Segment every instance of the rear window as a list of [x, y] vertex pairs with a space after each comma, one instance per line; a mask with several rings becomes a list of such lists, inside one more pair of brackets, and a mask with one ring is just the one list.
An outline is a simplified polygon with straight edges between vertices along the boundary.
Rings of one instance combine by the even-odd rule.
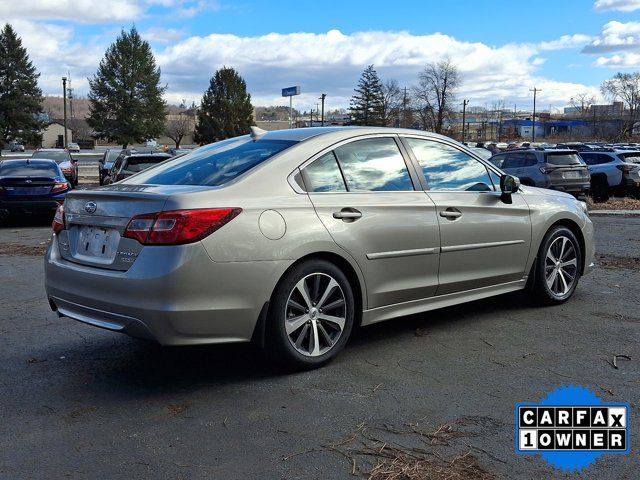
[[584, 161], [588, 165], [596, 165], [608, 163], [613, 162], [614, 158], [608, 155], [604, 154], [582, 153], [582, 157]]
[[577, 165], [581, 165], [580, 157], [576, 154], [554, 153], [547, 153], [547, 163], [560, 166]]
[[183, 156], [171, 159], [163, 164], [122, 182], [125, 183], [167, 185], [186, 185], [219, 186], [229, 182], [296, 143], [296, 141], [260, 139], [254, 142], [247, 136], [229, 139], [199, 148]]
[[7, 164], [0, 163], [0, 177], [21, 176], [44, 177], [57, 177], [59, 174], [57, 167], [51, 164], [32, 164], [28, 165], [25, 163], [5, 163]]
[[633, 152], [631, 153], [624, 153], [618, 154], [618, 157], [622, 160], [627, 162], [636, 163], [640, 163], [640, 152]]
[[131, 157], [126, 160], [122, 168], [131, 172], [140, 172], [163, 161], [171, 157], [165, 156], [161, 156], [157, 155], [155, 156], [135, 157]]
[[69, 155], [64, 151], [37, 151], [33, 153], [32, 158], [38, 158], [54, 160], [58, 163], [69, 161]]

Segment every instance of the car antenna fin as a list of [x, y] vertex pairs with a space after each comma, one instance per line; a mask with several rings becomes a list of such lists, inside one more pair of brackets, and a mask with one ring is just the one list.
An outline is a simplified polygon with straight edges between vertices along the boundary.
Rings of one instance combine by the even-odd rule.
[[250, 129], [250, 135], [252, 139], [254, 142], [258, 140], [268, 133], [269, 132], [256, 126], [251, 126]]

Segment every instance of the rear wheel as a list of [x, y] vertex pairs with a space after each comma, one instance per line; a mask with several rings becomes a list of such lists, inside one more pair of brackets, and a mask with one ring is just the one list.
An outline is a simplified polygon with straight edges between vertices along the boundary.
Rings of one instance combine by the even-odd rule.
[[591, 186], [591, 193], [593, 200], [597, 203], [605, 202], [610, 198], [609, 192], [609, 188], [606, 179], [599, 177], [595, 177], [597, 178], [592, 179]]
[[548, 231], [540, 247], [536, 261], [536, 271], [533, 290], [536, 300], [540, 303], [549, 305], [563, 303], [572, 296], [578, 283], [582, 261], [582, 254], [579, 243], [572, 231], [565, 227], [557, 226]]
[[354, 315], [354, 299], [350, 284], [341, 270], [332, 263], [322, 260], [312, 260], [300, 264], [291, 269], [280, 282], [272, 296], [269, 312], [267, 330], [269, 352], [274, 354], [278, 361], [290, 367], [306, 369], [318, 367], [325, 364], [335, 357], [344, 347], [352, 330]]

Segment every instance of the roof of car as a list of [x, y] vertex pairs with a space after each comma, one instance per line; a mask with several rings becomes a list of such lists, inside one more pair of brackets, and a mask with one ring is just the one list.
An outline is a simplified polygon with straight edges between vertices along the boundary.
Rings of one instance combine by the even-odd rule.
[[41, 148], [37, 150], [35, 151], [37, 152], [67, 152], [67, 149], [49, 148]]
[[290, 129], [269, 131], [260, 138], [275, 140], [284, 140], [297, 141], [301, 142], [314, 137], [330, 135], [334, 135], [337, 137], [346, 137], [350, 133], [354, 135], [381, 134], [398, 134], [423, 136], [433, 138], [441, 138], [451, 141], [451, 139], [435, 133], [420, 130], [385, 127], [351, 126], [333, 126], [329, 127], [314, 127]]
[[172, 155], [164, 152], [135, 152], [137, 153], [133, 153], [126, 155], [127, 158], [146, 157], [163, 157], [163, 156], [168, 158], [172, 157]]
[[36, 165], [53, 164], [57, 165], [56, 160], [44, 159], [33, 159], [29, 158], [27, 159], [2, 159], [0, 162], [2, 164], [15, 164]]

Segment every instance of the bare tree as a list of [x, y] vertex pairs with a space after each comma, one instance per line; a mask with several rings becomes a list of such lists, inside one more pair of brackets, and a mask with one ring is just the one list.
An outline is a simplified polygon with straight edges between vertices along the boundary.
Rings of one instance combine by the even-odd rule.
[[590, 106], [596, 102], [595, 97], [587, 92], [582, 92], [570, 98], [570, 104], [573, 109], [578, 116], [583, 119], [588, 117], [590, 112]]
[[634, 124], [640, 120], [640, 72], [633, 73], [618, 73], [611, 79], [604, 82], [601, 87], [602, 93], [613, 100], [618, 100], [623, 102], [628, 109], [628, 115], [625, 115], [622, 133], [623, 138], [632, 134]]
[[423, 127], [441, 134], [446, 119], [450, 117], [453, 110], [452, 107], [455, 102], [455, 93], [460, 84], [458, 69], [448, 57], [438, 62], [429, 63], [419, 75], [418, 80], [418, 85], [413, 88], [414, 98], [419, 117]]
[[402, 106], [403, 99], [401, 90], [398, 85], [398, 82], [394, 79], [388, 79], [382, 83], [382, 89], [383, 113], [384, 121], [386, 126], [396, 126], [399, 122], [399, 116]]
[[175, 142], [178, 149], [183, 138], [187, 135], [194, 132], [195, 124], [193, 118], [185, 114], [181, 113], [178, 115], [173, 115], [166, 121], [165, 134]]

